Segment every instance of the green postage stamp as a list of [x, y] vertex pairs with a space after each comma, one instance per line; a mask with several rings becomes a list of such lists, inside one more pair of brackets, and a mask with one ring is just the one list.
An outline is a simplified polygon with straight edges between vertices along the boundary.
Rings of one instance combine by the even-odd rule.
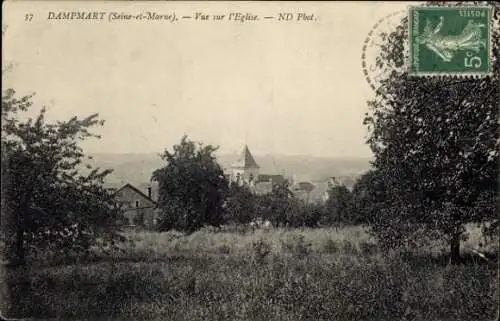
[[483, 7], [464, 6], [460, 7], [411, 7], [409, 14], [409, 22], [410, 74], [421, 76], [444, 75], [487, 75], [492, 73], [491, 54], [491, 34], [492, 22], [490, 7]]

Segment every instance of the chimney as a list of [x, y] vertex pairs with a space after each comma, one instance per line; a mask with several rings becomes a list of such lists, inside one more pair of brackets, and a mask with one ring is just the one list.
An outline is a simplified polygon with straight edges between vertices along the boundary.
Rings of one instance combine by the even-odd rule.
[[150, 187], [148, 187], [148, 196], [151, 200], [152, 192], [152, 188]]

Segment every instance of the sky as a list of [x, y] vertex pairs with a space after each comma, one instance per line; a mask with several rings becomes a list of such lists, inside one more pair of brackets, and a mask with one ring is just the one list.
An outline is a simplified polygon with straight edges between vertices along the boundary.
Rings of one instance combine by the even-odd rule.
[[[362, 123], [364, 115], [368, 110], [366, 102], [374, 97], [374, 93], [366, 81], [361, 66], [362, 45], [374, 24], [384, 16], [408, 8], [407, 2], [208, 2], [89, 2], [11, 1], [3, 3], [3, 24], [6, 28], [2, 48], [3, 63], [12, 63], [12, 70], [2, 75], [3, 87], [12, 87], [21, 95], [36, 92], [34, 110], [47, 105], [49, 120], [61, 120], [98, 113], [106, 122], [102, 128], [95, 128], [103, 139], [86, 141], [82, 145], [88, 153], [156, 153], [172, 147], [185, 134], [196, 141], [220, 146], [220, 153], [236, 153], [247, 143], [254, 154], [308, 155], [322, 157], [369, 157], [372, 153], [366, 144], [367, 130]], [[148, 11], [161, 14], [194, 15], [198, 12], [209, 15], [226, 14], [224, 21], [181, 20], [176, 22], [162, 21], [55, 20], [47, 18], [50, 12], [58, 13], [62, 11], [103, 11], [107, 18], [111, 12], [135, 14]], [[260, 21], [239, 22], [226, 20], [230, 11], [259, 15]], [[263, 16], [275, 16], [285, 12], [294, 13], [293, 21], [266, 20]], [[313, 21], [296, 21], [298, 13], [313, 14]], [[26, 13], [34, 15], [27, 21]]]

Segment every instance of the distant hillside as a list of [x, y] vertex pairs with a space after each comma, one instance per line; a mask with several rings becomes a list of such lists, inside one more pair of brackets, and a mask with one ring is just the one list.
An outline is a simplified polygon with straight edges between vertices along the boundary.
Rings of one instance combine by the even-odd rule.
[[[369, 169], [370, 165], [370, 159], [366, 158], [325, 158], [306, 156], [272, 155], [253, 155], [260, 168], [260, 173], [265, 174], [283, 174], [288, 177], [295, 175], [295, 179], [301, 181], [321, 181], [331, 176], [353, 178], [358, 176]], [[128, 182], [137, 185], [143, 185], [148, 183], [154, 170], [162, 167], [164, 163], [157, 154], [114, 154], [101, 153], [91, 155], [93, 159], [90, 164], [104, 168], [114, 169], [114, 171], [107, 180], [107, 184], [115, 186]], [[238, 155], [232, 155], [222, 154], [217, 156], [218, 161], [225, 169], [229, 169], [232, 163], [236, 161]]]

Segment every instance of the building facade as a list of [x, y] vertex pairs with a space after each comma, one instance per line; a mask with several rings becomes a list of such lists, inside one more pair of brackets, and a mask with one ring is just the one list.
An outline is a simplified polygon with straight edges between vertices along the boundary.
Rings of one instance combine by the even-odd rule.
[[150, 229], [154, 228], [156, 221], [156, 210], [157, 204], [151, 197], [151, 187], [147, 187], [147, 192], [145, 193], [131, 184], [126, 184], [114, 192], [114, 196], [123, 213], [125, 220], [126, 220], [125, 225], [132, 227]]

